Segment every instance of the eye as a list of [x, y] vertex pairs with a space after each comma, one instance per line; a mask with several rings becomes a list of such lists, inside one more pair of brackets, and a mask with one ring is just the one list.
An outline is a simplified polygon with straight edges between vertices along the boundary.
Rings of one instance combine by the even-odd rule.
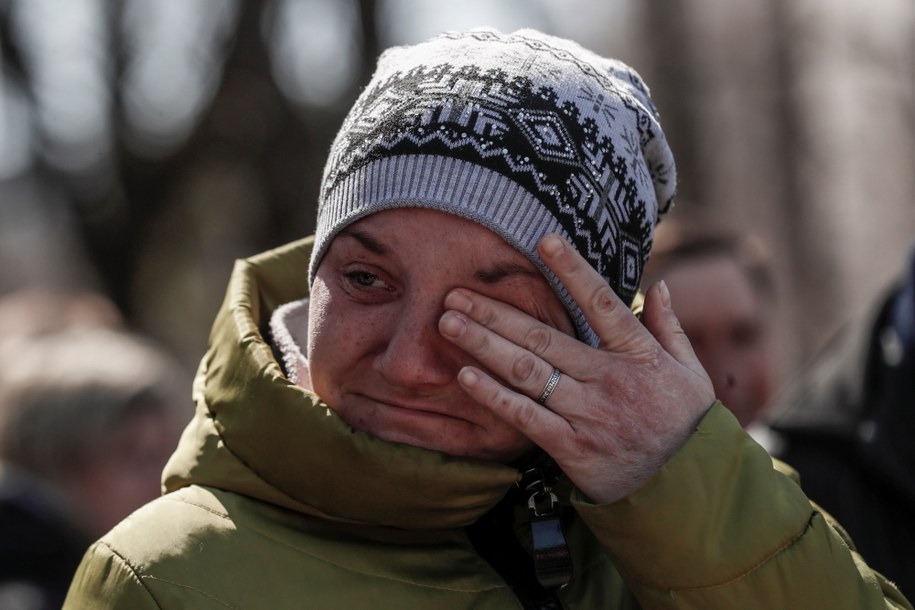
[[731, 332], [731, 340], [733, 344], [742, 347], [748, 347], [753, 346], [758, 343], [762, 336], [763, 331], [759, 324], [754, 322], [746, 321], [733, 328]]
[[342, 284], [346, 292], [353, 298], [359, 301], [369, 303], [389, 300], [396, 291], [394, 285], [383, 279], [381, 274], [366, 270], [362, 268], [352, 268], [342, 272]]
[[353, 283], [361, 287], [369, 288], [377, 284], [383, 284], [383, 282], [379, 279], [377, 275], [363, 271], [354, 271], [346, 274], [346, 277]]

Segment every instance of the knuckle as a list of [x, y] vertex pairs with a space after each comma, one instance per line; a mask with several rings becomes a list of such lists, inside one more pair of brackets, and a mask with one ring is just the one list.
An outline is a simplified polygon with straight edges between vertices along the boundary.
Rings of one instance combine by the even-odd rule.
[[498, 316], [495, 309], [485, 304], [481, 304], [476, 306], [474, 313], [478, 323], [488, 328], [498, 321]]
[[526, 349], [536, 354], [543, 354], [547, 352], [552, 342], [552, 334], [549, 329], [544, 326], [536, 326], [527, 332], [522, 342], [522, 346]]
[[490, 392], [485, 403], [496, 406], [502, 409], [506, 408], [507, 398], [503, 389], [499, 385]]
[[666, 353], [660, 344], [653, 344], [647, 351], [645, 357], [645, 363], [650, 375], [655, 376], [660, 375], [663, 371], [664, 365], [666, 361]]
[[533, 409], [520, 406], [511, 400], [507, 400], [507, 411], [509, 414], [509, 422], [515, 427], [521, 430], [525, 430], [531, 428], [535, 422], [535, 414]]
[[534, 356], [529, 353], [523, 354], [514, 361], [511, 368], [512, 382], [518, 384], [522, 384], [532, 379], [536, 369], [536, 361]]
[[489, 350], [491, 342], [487, 333], [483, 332], [479, 332], [474, 335], [473, 341], [469, 344], [473, 347], [469, 348], [476, 354], [482, 354]]
[[601, 315], [608, 315], [613, 313], [620, 306], [621, 302], [609, 285], [603, 284], [594, 291], [591, 296], [590, 303], [593, 311]]

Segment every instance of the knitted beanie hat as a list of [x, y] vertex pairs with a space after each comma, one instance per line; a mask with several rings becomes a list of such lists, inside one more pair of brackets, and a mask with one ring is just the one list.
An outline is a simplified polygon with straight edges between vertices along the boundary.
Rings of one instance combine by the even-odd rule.
[[447, 33], [416, 45], [391, 48], [382, 54], [373, 77], [348, 114], [332, 146], [323, 177], [309, 278], [311, 282], [331, 240], [342, 228], [362, 217], [385, 209], [415, 207], [442, 210], [483, 224], [524, 254], [541, 270], [568, 310], [580, 339], [595, 346], [598, 340], [576, 303], [536, 253], [535, 245], [545, 233], [558, 232], [571, 242], [625, 302], [630, 304], [639, 286], [643, 267], [651, 247], [654, 225], [672, 204], [676, 181], [674, 162], [646, 86], [632, 69], [616, 60], [603, 58], [570, 41], [525, 29], [507, 35], [488, 28], [461, 33]]

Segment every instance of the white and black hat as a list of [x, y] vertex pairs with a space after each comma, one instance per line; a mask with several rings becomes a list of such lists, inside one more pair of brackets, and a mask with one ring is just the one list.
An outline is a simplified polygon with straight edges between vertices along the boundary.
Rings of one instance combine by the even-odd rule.
[[332, 238], [345, 226], [367, 215], [390, 208], [421, 207], [448, 212], [481, 223], [523, 253], [542, 271], [567, 308], [582, 340], [595, 345], [598, 339], [567, 292], [536, 254], [536, 242], [550, 231], [564, 235], [628, 304], [637, 292], [657, 221], [671, 206], [676, 186], [674, 161], [645, 84], [633, 70], [619, 61], [603, 58], [570, 41], [526, 29], [509, 34], [483, 29], [460, 33], [448, 33], [416, 45], [391, 48], [382, 54], [372, 79], [354, 105], [334, 141], [324, 173], [318, 207], [316, 241], [310, 268], [310, 281]]

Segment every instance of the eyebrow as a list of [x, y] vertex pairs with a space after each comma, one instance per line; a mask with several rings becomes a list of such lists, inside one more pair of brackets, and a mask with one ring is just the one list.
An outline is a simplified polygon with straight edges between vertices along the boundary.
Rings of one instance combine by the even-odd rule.
[[356, 228], [348, 227], [341, 231], [340, 236], [351, 237], [360, 243], [364, 248], [377, 255], [386, 255], [390, 253], [389, 248], [379, 241], [370, 235]]
[[542, 273], [515, 263], [502, 263], [497, 264], [490, 268], [479, 270], [474, 273], [474, 278], [485, 284], [490, 285], [496, 284], [505, 279], [520, 275], [534, 278], [543, 279]]
[[[544, 278], [540, 272], [512, 262], [497, 263], [489, 268], [480, 269], [474, 272], [473, 277], [482, 283], [488, 285], [494, 285], [506, 279], [521, 275], [538, 279]], [[375, 254], [383, 256], [390, 254], [390, 248], [369, 234], [356, 228], [348, 227], [341, 231], [340, 236], [350, 237], [358, 242], [367, 250]]]

